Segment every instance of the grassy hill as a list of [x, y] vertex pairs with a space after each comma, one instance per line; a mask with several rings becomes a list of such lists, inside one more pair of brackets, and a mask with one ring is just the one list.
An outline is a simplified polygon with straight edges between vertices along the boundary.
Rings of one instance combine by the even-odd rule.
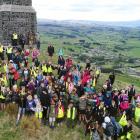
[[[130, 63], [129, 60], [130, 59], [140, 60], [140, 54], [139, 56], [140, 46], [140, 35], [139, 28], [113, 27], [108, 26], [90, 25], [86, 25], [68, 24], [62, 23], [62, 24], [55, 22], [57, 23], [52, 23], [46, 24], [44, 23], [40, 25], [39, 23], [38, 28], [38, 30], [41, 34], [42, 41], [43, 45], [51, 42], [57, 48], [63, 47], [64, 51], [65, 49], [65, 54], [71, 54], [72, 52], [73, 56], [77, 53], [77, 58], [78, 60], [81, 55], [82, 56], [86, 54], [92, 56], [94, 62], [95, 55], [96, 56], [104, 57], [100, 60], [95, 61], [97, 62], [101, 62], [101, 60], [104, 61], [105, 65], [107, 65], [106, 63], [106, 59], [110, 57], [111, 61], [110, 60], [110, 65], [114, 66], [116, 61], [121, 59], [123, 61], [120, 61], [118, 65], [121, 64], [129, 65], [134, 66], [140, 64], [135, 62], [134, 64]], [[79, 55], [80, 52], [80, 56]]]
[[[73, 23], [69, 21], [65, 22], [50, 21], [47, 23], [43, 22], [43, 23], [38, 24], [38, 31], [40, 32], [41, 36], [42, 50], [46, 50], [47, 46], [49, 43], [53, 44], [55, 48], [57, 53], [59, 48], [63, 48], [64, 52], [66, 56], [70, 55], [73, 57], [75, 61], [79, 61], [84, 64], [86, 59], [89, 59], [94, 66], [99, 66], [103, 68], [112, 70], [115, 69], [121, 73], [128, 76], [140, 77], [140, 54], [139, 56], [140, 48], [140, 32], [138, 27], [133, 28], [123, 27], [103, 26], [95, 24], [87, 24], [89, 23], [79, 24]], [[43, 52], [42, 58], [46, 55], [44, 51]]]
[[[18, 126], [15, 125], [16, 120], [17, 108], [16, 109], [15, 105], [11, 105], [9, 106], [8, 106], [5, 112], [0, 112], [0, 140], [67, 140], [89, 140], [89, 136], [85, 137], [84, 134], [84, 125], [78, 125], [73, 129], [69, 129], [66, 127], [66, 123], [64, 122], [62, 126], [55, 128], [57, 129], [52, 130], [47, 126], [41, 125], [39, 121], [33, 117], [30, 118], [24, 117]], [[122, 78], [121, 76], [117, 76], [117, 79], [115, 83], [115, 87], [123, 88], [124, 86], [130, 84], [126, 81], [129, 79], [122, 79], [125, 81], [123, 82], [118, 79]], [[140, 140], [139, 135], [139, 131], [140, 131], [135, 125], [134, 127], [133, 136], [133, 140]], [[99, 82], [97, 86], [98, 89], [100, 89], [102, 84], [105, 79], [107, 79], [108, 75], [104, 74], [102, 74], [99, 80]]]
[[[137, 66], [136, 70], [140, 71], [140, 54], [139, 56], [140, 48], [140, 33], [139, 28], [131, 28], [113, 27], [109, 27], [94, 25], [80, 25], [53, 23], [43, 23], [42, 25], [38, 25], [38, 30], [41, 36], [41, 54], [40, 58], [42, 61], [48, 59], [46, 56], [46, 50], [49, 43], [53, 44], [55, 48], [56, 54], [53, 60], [56, 64], [57, 57], [57, 53], [59, 48], [63, 48], [64, 50], [65, 56], [72, 55], [75, 61], [80, 61], [81, 65], [85, 62], [85, 58], [89, 58], [94, 66], [99, 66], [112, 69], [114, 68], [126, 68], [133, 67]], [[83, 125], [78, 125], [72, 130], [67, 129], [65, 124], [61, 127], [56, 128], [54, 131], [50, 130], [47, 126], [42, 126], [36, 119], [32, 118], [24, 118], [19, 127], [15, 126], [15, 120], [17, 111], [14, 107], [10, 107], [4, 112], [0, 112], [0, 140], [61, 140], [89, 140], [89, 137], [85, 138], [83, 129]], [[116, 81], [114, 87], [120, 88], [124, 88], [129, 85], [133, 83], [135, 85], [138, 92], [140, 91], [140, 79], [135, 77], [130, 76], [130, 75], [127, 71], [123, 74], [117, 73], [116, 77]], [[100, 88], [105, 80], [108, 78], [108, 74], [102, 74], [100, 78], [100, 82], [99, 82], [97, 87]], [[134, 129], [134, 135], [133, 140], [139, 140], [139, 130], [136, 126]], [[129, 61], [131, 59], [134, 61]]]

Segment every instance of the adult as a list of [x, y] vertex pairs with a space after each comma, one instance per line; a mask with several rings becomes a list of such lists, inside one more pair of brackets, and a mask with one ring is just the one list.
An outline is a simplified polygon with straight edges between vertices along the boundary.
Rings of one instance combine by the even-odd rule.
[[26, 39], [25, 35], [22, 35], [22, 33], [19, 37], [19, 46], [20, 44], [23, 51], [24, 49], [24, 47], [26, 43]]
[[113, 71], [109, 76], [109, 80], [111, 85], [113, 85], [115, 81], [115, 73]]
[[4, 60], [4, 47], [0, 42], [0, 58], [3, 62]]
[[6, 50], [6, 54], [7, 54], [8, 61], [12, 60], [12, 55], [13, 49], [11, 45], [9, 44]]
[[128, 90], [128, 94], [129, 102], [130, 104], [132, 100], [132, 98], [134, 98], [136, 93], [134, 85], [131, 85]]
[[16, 47], [18, 44], [18, 35], [15, 31], [12, 35], [12, 46]]
[[49, 45], [47, 51], [48, 54], [51, 59], [52, 59], [53, 55], [55, 51], [53, 45]]

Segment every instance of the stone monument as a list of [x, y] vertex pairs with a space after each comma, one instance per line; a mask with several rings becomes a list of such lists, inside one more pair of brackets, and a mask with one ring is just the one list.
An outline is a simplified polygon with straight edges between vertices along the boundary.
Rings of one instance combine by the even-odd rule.
[[9, 42], [11, 40], [11, 36], [15, 31], [18, 35], [23, 34], [29, 34], [27, 33], [31, 32], [35, 34], [37, 31], [37, 24], [36, 13], [33, 7], [32, 6], [32, 0], [0, 0], [0, 39], [1, 43], [3, 41]]

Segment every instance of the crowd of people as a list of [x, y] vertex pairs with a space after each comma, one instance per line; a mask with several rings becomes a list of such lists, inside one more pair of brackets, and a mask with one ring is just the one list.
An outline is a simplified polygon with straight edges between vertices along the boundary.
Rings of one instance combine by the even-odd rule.
[[47, 54], [48, 54], [44, 60], [40, 60], [39, 57], [41, 55], [40, 46], [40, 41], [37, 41], [36, 45], [24, 46], [26, 43], [19, 41], [17, 33], [13, 38], [12, 43], [7, 46], [3, 46], [3, 44], [0, 44], [0, 57], [1, 61], [0, 66], [1, 66], [0, 79], [0, 111], [4, 111], [7, 105], [11, 103], [17, 105], [18, 109], [16, 121], [16, 125], [18, 125], [22, 119], [23, 116], [35, 116], [40, 122], [40, 123], [48, 126], [52, 129], [55, 129], [55, 127], [61, 127], [61, 125], [65, 123], [68, 128], [73, 128], [77, 125], [83, 124], [85, 136], [90, 135], [90, 140], [117, 140], [119, 136], [123, 140], [128, 140], [132, 139], [132, 135], [133, 127], [132, 122], [135, 122], [139, 127], [140, 123], [140, 95], [136, 93], [134, 85], [128, 87], [123, 89], [118, 89], [113, 86], [115, 81], [115, 72], [110, 73], [108, 79], [105, 81], [100, 81], [104, 84], [97, 91], [97, 85], [100, 80], [101, 70], [97, 66], [94, 70], [89, 61], [85, 61], [85, 67], [81, 66], [79, 62], [77, 63], [71, 58], [73, 57], [64, 58], [64, 54], [62, 49], [59, 50], [57, 62], [53, 62], [53, 58], [56, 53], [52, 44], [47, 47]]

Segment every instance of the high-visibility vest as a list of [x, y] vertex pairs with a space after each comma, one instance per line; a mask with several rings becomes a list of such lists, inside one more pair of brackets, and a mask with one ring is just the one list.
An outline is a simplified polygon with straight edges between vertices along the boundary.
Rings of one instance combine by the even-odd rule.
[[42, 65], [42, 72], [43, 72], [47, 73], [48, 71], [48, 70], [46, 66], [47, 65]]
[[52, 67], [50, 66], [49, 66], [47, 71], [49, 72], [47, 73], [52, 73], [53, 71]]
[[0, 95], [0, 99], [5, 99], [5, 98], [1, 92]]
[[100, 71], [98, 70], [96, 70], [96, 75], [99, 75], [100, 73]]
[[37, 73], [34, 69], [34, 77], [37, 77]]
[[94, 78], [93, 83], [93, 87], [96, 87], [96, 78]]
[[122, 135], [120, 139], [123, 140], [127, 140], [125, 139], [130, 140], [131, 140], [132, 134], [132, 132], [127, 132], [127, 134], [126, 135]]
[[3, 51], [3, 46], [1, 44], [0, 49], [0, 53], [4, 52]]
[[127, 137], [126, 135], [127, 140], [131, 140], [132, 132], [127, 132]]
[[7, 53], [10, 54], [12, 53], [12, 47], [8, 48], [7, 49]]
[[14, 40], [18, 39], [18, 35], [17, 34], [13, 34], [13, 38]]
[[58, 107], [58, 114], [57, 118], [63, 118], [64, 116], [64, 112], [62, 107]]
[[37, 72], [33, 69], [31, 69], [31, 75], [35, 77], [37, 77]]
[[3, 67], [4, 69], [5, 74], [6, 73], [8, 69], [8, 65], [6, 64], [5, 63]]
[[1, 78], [0, 81], [4, 82], [4, 85], [7, 86], [8, 84], [8, 82], [6, 76], [3, 77], [5, 78]]
[[76, 115], [76, 108], [74, 107], [72, 108], [68, 108], [67, 113], [67, 118], [70, 119], [70, 117], [73, 121], [75, 119]]
[[135, 121], [137, 124], [140, 120], [140, 108], [136, 107], [135, 112]]
[[126, 117], [126, 116], [127, 115], [123, 114], [119, 122], [120, 125], [122, 126], [126, 126], [128, 123]]
[[36, 118], [42, 119], [43, 115], [43, 113], [41, 112], [36, 112], [35, 115]]

